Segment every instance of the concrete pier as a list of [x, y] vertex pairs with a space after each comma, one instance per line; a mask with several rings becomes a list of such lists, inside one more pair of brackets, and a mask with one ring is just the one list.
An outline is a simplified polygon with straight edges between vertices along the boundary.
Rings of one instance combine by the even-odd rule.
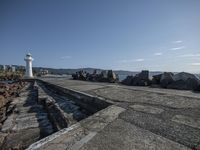
[[200, 114], [200, 94], [189, 91], [185, 91], [143, 87], [136, 87], [124, 86], [119, 84], [101, 83], [81, 81], [71, 80], [64, 78], [41, 78], [34, 83], [30, 83], [20, 94], [20, 98], [13, 100], [12, 105], [16, 105], [13, 113], [9, 115], [7, 119], [4, 123], [1, 132], [1, 137], [6, 137], [3, 143], [4, 148], [17, 148], [18, 144], [22, 144], [26, 148], [30, 150], [34, 149], [47, 150], [55, 149], [62, 150], [66, 149], [75, 150], [89, 150], [93, 149], [104, 150], [117, 150], [128, 149], [147, 150], [151, 149], [168, 150], [200, 150], [200, 122], [199, 118]]
[[[96, 97], [101, 97], [105, 101], [114, 104], [81, 121], [68, 131], [66, 132], [62, 132], [56, 136], [52, 135], [48, 136], [52, 140], [44, 139], [32, 145], [29, 149], [54, 149], [55, 147], [60, 150], [65, 149], [72, 149], [89, 150], [93, 149], [104, 150], [111, 150], [109, 149], [117, 150], [128, 149], [147, 150], [151, 149], [168, 150], [200, 149], [200, 122], [199, 118], [200, 114], [200, 94], [189, 91], [169, 90], [163, 89], [140, 87], [132, 87], [106, 83], [99, 83], [80, 81], [68, 80], [64, 78], [55, 79], [49, 78], [45, 79], [41, 79], [47, 82], [67, 89], [71, 89], [83, 92]], [[76, 139], [73, 139], [75, 133], [77, 133]], [[83, 131], [86, 134], [82, 134]]]

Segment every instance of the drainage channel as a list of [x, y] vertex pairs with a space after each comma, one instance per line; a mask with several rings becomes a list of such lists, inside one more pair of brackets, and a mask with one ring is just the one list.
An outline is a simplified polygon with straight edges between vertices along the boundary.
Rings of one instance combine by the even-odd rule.
[[0, 149], [25, 149], [31, 144], [62, 129], [71, 127], [71, 126], [104, 108], [108, 107], [110, 104], [106, 102], [75, 91], [71, 91], [63, 88], [40, 81], [35, 81], [31, 80], [22, 90], [19, 97], [14, 99], [11, 103], [12, 107], [14, 108], [3, 124], [1, 129], [0, 134], [4, 136], [3, 143]]

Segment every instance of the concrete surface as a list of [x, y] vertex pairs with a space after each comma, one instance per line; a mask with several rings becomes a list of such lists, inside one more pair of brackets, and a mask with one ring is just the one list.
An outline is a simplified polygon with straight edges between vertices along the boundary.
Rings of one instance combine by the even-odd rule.
[[14, 112], [7, 116], [9, 117], [5, 120], [5, 121], [0, 132], [0, 138], [2, 134], [5, 135], [6, 133], [6, 137], [4, 140], [3, 144], [2, 149], [23, 149], [25, 148], [34, 142], [35, 142], [43, 137], [53, 133], [53, 128], [48, 118], [48, 115], [41, 105], [37, 104], [36, 99], [36, 92], [31, 88], [33, 84], [27, 84], [21, 92], [19, 97], [16, 98], [12, 101], [10, 106], [14, 106]]
[[[76, 129], [71, 129], [72, 136], [69, 137], [70, 133], [68, 132], [51, 140], [51, 142], [47, 142], [38, 149], [70, 149], [93, 150], [111, 150], [109, 149], [118, 150], [148, 150], [174, 150], [178, 149], [182, 150], [189, 149], [200, 150], [200, 123], [199, 119], [200, 115], [200, 94], [189, 91], [184, 91], [174, 90], [143, 87], [137, 87], [125, 86], [117, 84], [101, 83], [90, 82], [70, 80], [63, 78], [55, 79], [57, 78], [44, 78], [43, 80], [59, 86], [80, 91], [96, 96], [102, 97], [106, 101], [112, 102], [114, 105], [108, 107], [117, 107], [118, 109], [123, 108], [123, 111], [117, 111], [117, 115], [114, 117], [109, 117], [109, 112], [102, 121], [101, 113], [109, 109], [107, 108], [97, 113], [98, 117], [94, 115], [81, 121]], [[76, 141], [69, 146], [69, 141], [73, 141], [72, 137], [76, 137], [76, 133], [78, 134]], [[73, 132], [78, 129], [80, 132]], [[87, 122], [89, 118], [91, 122]], [[114, 113], [115, 111], [110, 111]]]

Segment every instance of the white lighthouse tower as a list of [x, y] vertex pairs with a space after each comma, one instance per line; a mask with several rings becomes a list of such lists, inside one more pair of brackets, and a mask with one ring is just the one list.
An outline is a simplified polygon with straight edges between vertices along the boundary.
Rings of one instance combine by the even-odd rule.
[[26, 57], [24, 59], [26, 62], [26, 70], [25, 77], [30, 78], [34, 77], [33, 76], [32, 69], [32, 63], [33, 59], [30, 53], [26, 54]]

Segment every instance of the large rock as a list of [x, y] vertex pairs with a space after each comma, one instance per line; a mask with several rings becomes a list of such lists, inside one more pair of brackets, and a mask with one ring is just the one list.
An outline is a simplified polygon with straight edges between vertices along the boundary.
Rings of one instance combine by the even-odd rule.
[[179, 73], [173, 76], [173, 78], [174, 82], [168, 85], [167, 88], [170, 88], [184, 90], [199, 90], [200, 82], [198, 78], [194, 75], [189, 73], [184, 72], [180, 72], [182, 73]]
[[79, 79], [78, 78], [78, 73], [76, 72], [77, 73], [72, 74], [72, 78], [75, 80]]
[[193, 79], [198, 80], [198, 78], [193, 74], [188, 73], [184, 72], [183, 72], [176, 74], [173, 76], [173, 80], [176, 81], [180, 80], [187, 81], [189, 79]]
[[127, 85], [132, 85], [133, 76], [127, 76], [124, 80], [123, 79], [121, 83]]
[[192, 78], [188, 78], [186, 81], [187, 89], [194, 90], [200, 90], [199, 85], [200, 87], [200, 81], [198, 79]]
[[150, 84], [149, 75], [149, 71], [147, 70], [142, 70], [142, 72], [138, 74], [133, 78], [132, 83], [133, 85], [140, 86], [148, 86]]
[[107, 76], [107, 72], [108, 71], [105, 70], [101, 71], [102, 72], [98, 75], [97, 76], [97, 81], [102, 82], [109, 82]]
[[85, 72], [82, 70], [78, 72], [79, 76], [79, 79], [82, 80], [86, 80], [86, 72]]
[[79, 71], [74, 74], [72, 74], [72, 78], [75, 80], [86, 80], [87, 78], [87, 73], [82, 70]]
[[167, 88], [172, 89], [186, 90], [187, 89], [186, 84], [186, 82], [182, 80], [177, 80], [179, 81], [175, 81], [168, 85], [167, 84]]
[[160, 82], [162, 74], [158, 74], [158, 75], [151, 76], [153, 77], [152, 80], [152, 84], [160, 84]]
[[161, 87], [166, 88], [167, 88], [168, 85], [172, 83], [173, 83], [174, 79], [173, 81], [173, 73], [169, 72], [164, 72], [161, 77], [160, 82]]
[[103, 78], [107, 78], [107, 71], [105, 70], [103, 70], [100, 74], [101, 77]]
[[149, 79], [149, 71], [147, 70], [141, 70], [143, 71], [135, 76], [137, 77], [141, 80], [143, 80], [148, 81]]
[[137, 86], [146, 86], [150, 84], [149, 75], [149, 71], [143, 70], [145, 71], [140, 72], [142, 73], [136, 74], [136, 76], [132, 77], [134, 76], [127, 76], [127, 78], [122, 81], [122, 84]]
[[112, 70], [108, 70], [107, 77], [110, 83], [111, 81], [112, 83], [117, 81], [118, 80], [116, 75]]

